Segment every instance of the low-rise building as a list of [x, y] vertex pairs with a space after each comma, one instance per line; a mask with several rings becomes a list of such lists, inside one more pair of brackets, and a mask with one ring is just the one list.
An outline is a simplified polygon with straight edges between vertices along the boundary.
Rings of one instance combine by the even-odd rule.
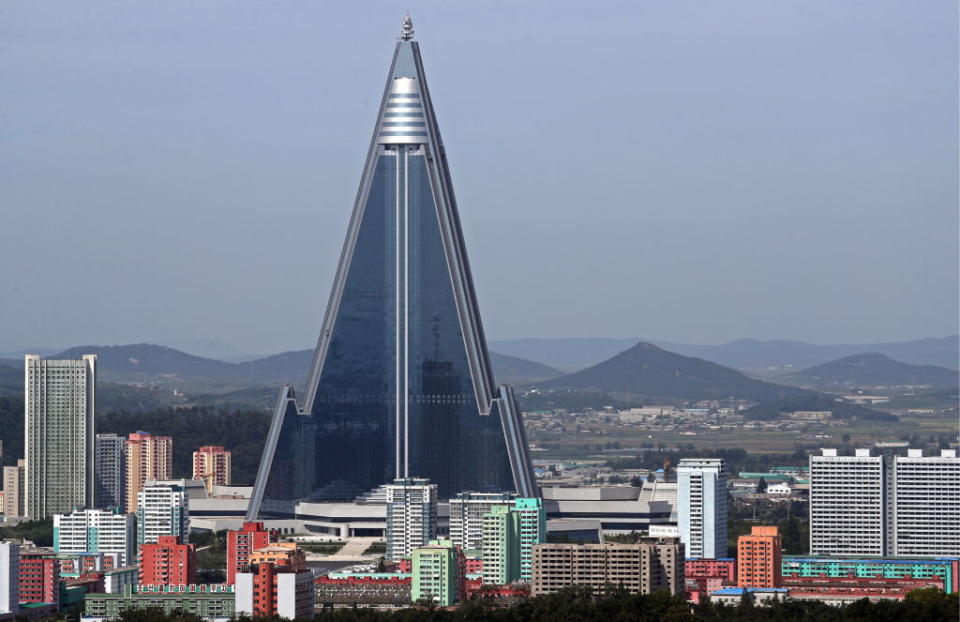
[[709, 593], [710, 598], [713, 603], [731, 606], [737, 606], [743, 601], [745, 594], [757, 605], [767, 605], [777, 601], [781, 602], [787, 600], [789, 596], [789, 590], [785, 588], [760, 588], [738, 587], [728, 587]]
[[684, 545], [677, 539], [655, 538], [643, 538], [632, 544], [605, 543], [601, 544], [570, 544], [552, 543], [538, 544], [533, 547], [533, 577], [531, 595], [536, 596], [555, 592], [570, 586], [581, 585], [600, 590], [610, 586], [619, 586], [632, 593], [648, 594], [654, 591], [663, 590], [675, 595], [682, 595], [685, 589], [684, 572]]
[[695, 559], [686, 559], [684, 565], [686, 578], [716, 578], [720, 580], [724, 586], [735, 586], [737, 579], [737, 560], [733, 558], [720, 558], [716, 559], [708, 558], [699, 558]]
[[342, 605], [387, 606], [403, 606], [411, 603], [411, 591], [412, 575], [408, 573], [346, 573], [335, 572], [319, 577], [315, 581], [316, 604], [323, 607]]
[[850, 557], [824, 557], [784, 556], [781, 565], [781, 572], [784, 583], [789, 586], [797, 578], [816, 578], [828, 580], [837, 580], [849, 578], [862, 579], [882, 578], [896, 580], [935, 580], [943, 583], [943, 590], [948, 593], [960, 592], [960, 557], [947, 557], [936, 559], [886, 558]]
[[168, 585], [164, 586], [126, 586], [122, 592], [117, 594], [87, 594], [84, 601], [84, 611], [83, 620], [91, 622], [101, 620], [115, 620], [125, 611], [135, 609], [158, 608], [167, 616], [176, 613], [193, 614], [206, 620], [219, 622], [232, 619], [236, 616], [234, 587], [227, 585]]

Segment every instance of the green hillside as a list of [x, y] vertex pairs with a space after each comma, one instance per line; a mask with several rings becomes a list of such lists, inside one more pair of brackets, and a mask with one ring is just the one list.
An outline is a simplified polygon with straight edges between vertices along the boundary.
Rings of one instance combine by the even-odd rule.
[[539, 383], [535, 387], [541, 389], [569, 389], [600, 392], [617, 396], [642, 396], [650, 398], [678, 399], [691, 401], [735, 398], [761, 402], [808, 394], [804, 390], [765, 382], [751, 378], [735, 370], [701, 359], [683, 356], [662, 349], [652, 344], [642, 342], [605, 361], [581, 371]]
[[930, 365], [915, 365], [895, 360], [881, 353], [864, 353], [845, 357], [809, 368], [796, 373], [775, 377], [773, 381], [797, 386], [814, 387], [845, 386], [901, 386], [905, 385], [939, 387], [952, 387], [960, 384], [960, 372], [946, 368]]

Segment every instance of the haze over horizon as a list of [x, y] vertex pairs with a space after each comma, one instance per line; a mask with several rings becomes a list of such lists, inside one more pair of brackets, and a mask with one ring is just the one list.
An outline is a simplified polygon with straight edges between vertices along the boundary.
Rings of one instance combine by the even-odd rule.
[[[447, 150], [488, 339], [609, 335], [694, 344], [720, 344], [740, 338], [797, 340], [823, 344], [891, 342], [956, 334], [960, 305], [958, 254], [957, 4], [935, 1], [918, 12], [910, 2], [772, 3], [750, 0], [732, 6], [610, 2], [586, 13], [569, 3], [481, 4], [469, 9], [440, 2], [409, 2]], [[283, 12], [265, 4], [188, 3], [181, 0], [152, 5], [95, 0], [83, 3], [12, 3], [4, 7], [0, 79], [0, 189], [4, 227], [0, 228], [0, 349], [150, 342], [171, 346], [210, 341], [253, 355], [308, 348], [315, 344], [402, 13], [394, 3], [287, 3]]]

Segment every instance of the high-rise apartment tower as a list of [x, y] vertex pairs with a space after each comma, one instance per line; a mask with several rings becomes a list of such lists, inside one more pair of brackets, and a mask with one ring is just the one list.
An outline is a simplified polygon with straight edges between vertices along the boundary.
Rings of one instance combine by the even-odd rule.
[[211, 493], [215, 485], [228, 486], [231, 482], [231, 452], [226, 450], [221, 446], [203, 446], [197, 451], [193, 452], [193, 479], [203, 481], [208, 493]]
[[906, 556], [936, 557], [960, 555], [960, 459], [952, 448], [941, 450], [938, 455], [924, 456], [921, 449], [907, 449], [907, 455], [883, 455], [870, 449], [856, 449], [853, 456], [839, 456], [837, 449], [825, 448], [820, 455], [810, 455], [810, 550], [813, 555]]
[[122, 509], [125, 505], [125, 484], [126, 480], [125, 445], [124, 438], [115, 434], [97, 434], [95, 440], [95, 507], [100, 508], [118, 507]]
[[677, 468], [677, 509], [680, 538], [686, 548], [687, 558], [726, 558], [727, 546], [727, 493], [725, 465], [723, 459], [682, 459]]
[[386, 558], [392, 560], [398, 560], [409, 557], [413, 549], [424, 546], [437, 535], [437, 487], [425, 479], [411, 478], [396, 479], [392, 484], [386, 486]]
[[129, 435], [125, 442], [126, 478], [126, 507], [128, 512], [133, 512], [137, 507], [139, 494], [143, 489], [147, 480], [169, 480], [172, 476], [172, 438], [168, 436], [154, 436], [147, 432], [136, 432]]
[[34, 520], [46, 518], [56, 513], [69, 511], [76, 506], [92, 506], [94, 502], [94, 433], [97, 355], [85, 355], [80, 359], [59, 360], [42, 358], [38, 355], [25, 355], [25, 494], [26, 516]]

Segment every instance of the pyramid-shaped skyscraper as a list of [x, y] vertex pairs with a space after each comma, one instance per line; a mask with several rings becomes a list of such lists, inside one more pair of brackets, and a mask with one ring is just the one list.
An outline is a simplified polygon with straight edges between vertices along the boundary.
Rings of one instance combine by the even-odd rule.
[[409, 16], [395, 50], [374, 133], [303, 399], [299, 400], [289, 385], [280, 391], [248, 513], [248, 519], [290, 517], [298, 501], [350, 500], [398, 477], [426, 477], [438, 485], [441, 498], [463, 491], [514, 491], [526, 497], [537, 494], [520, 413], [511, 389], [494, 383], [444, 148]]

